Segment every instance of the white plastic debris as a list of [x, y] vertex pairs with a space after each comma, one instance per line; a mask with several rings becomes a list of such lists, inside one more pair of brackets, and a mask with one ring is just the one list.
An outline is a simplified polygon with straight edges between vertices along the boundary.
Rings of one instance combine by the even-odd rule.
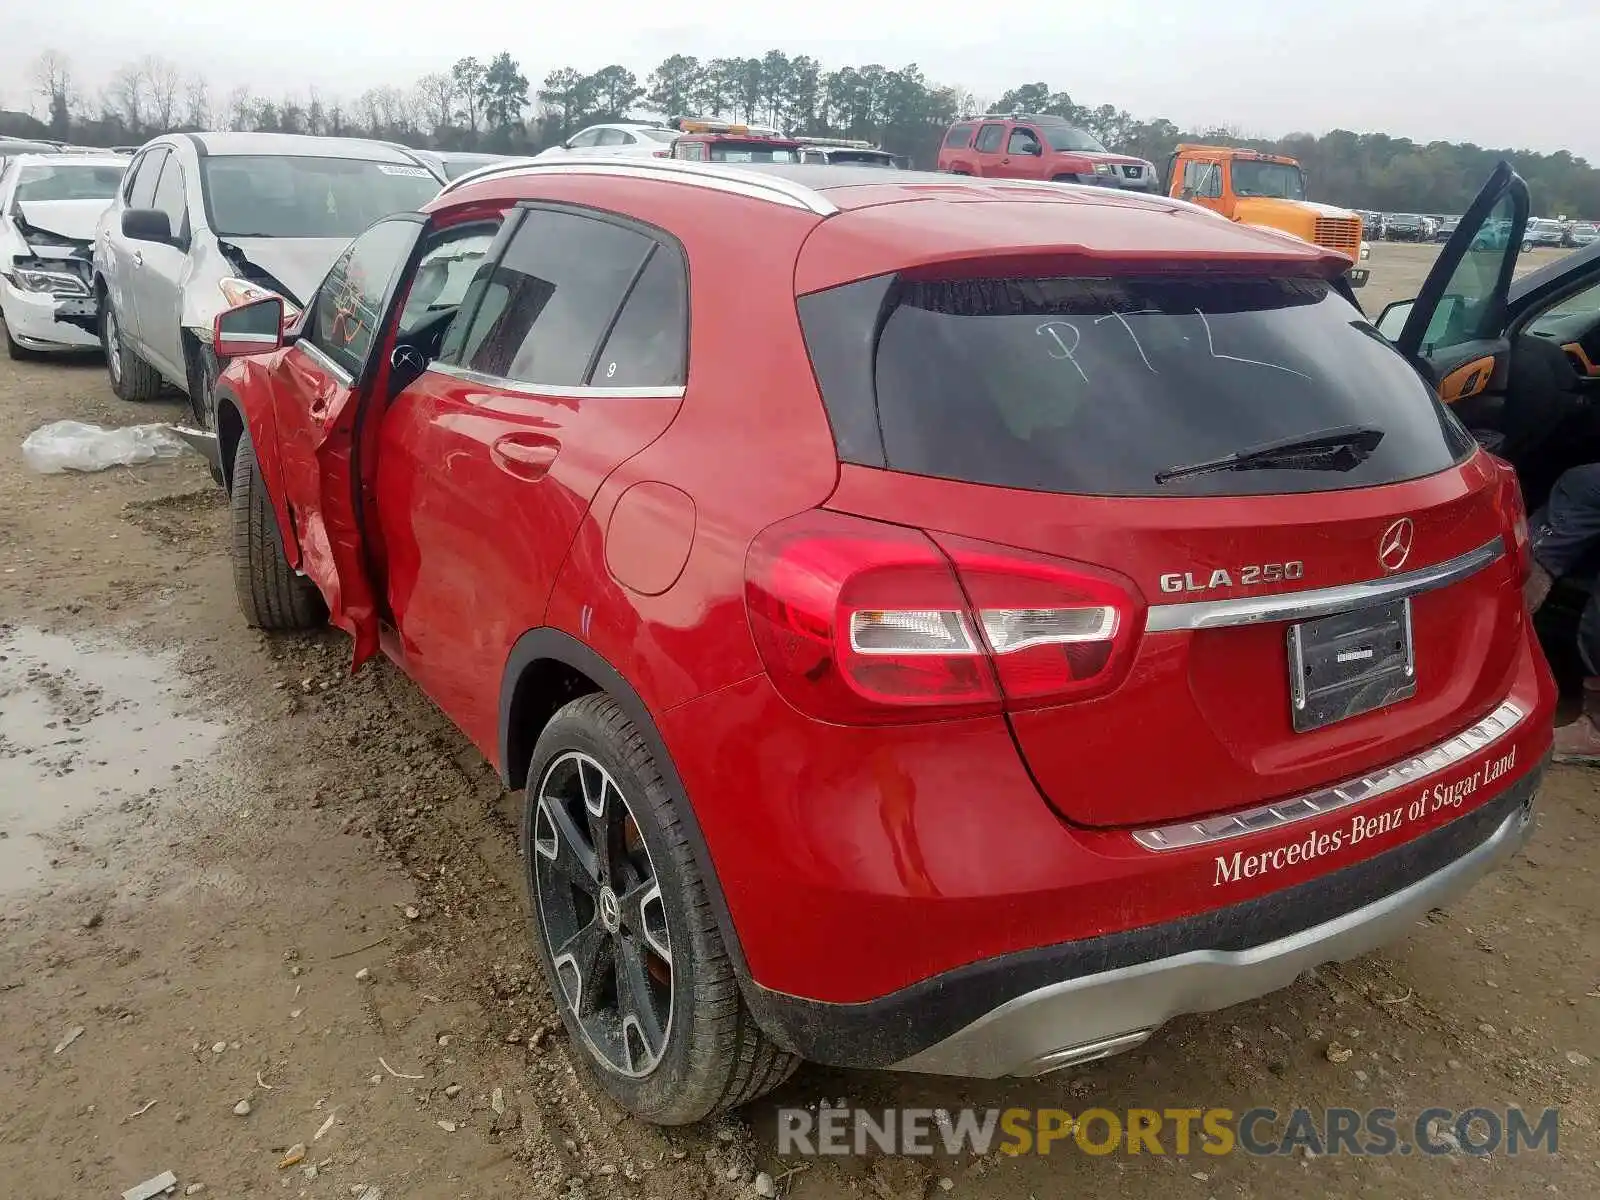
[[150, 424], [107, 429], [96, 425], [62, 419], [45, 425], [30, 433], [22, 443], [23, 455], [29, 466], [40, 473], [93, 472], [120, 465], [137, 465], [152, 461], [177, 457], [185, 452], [187, 444], [166, 425]]
[[169, 1170], [122, 1192], [123, 1200], [149, 1200], [177, 1186], [177, 1180], [173, 1172]]

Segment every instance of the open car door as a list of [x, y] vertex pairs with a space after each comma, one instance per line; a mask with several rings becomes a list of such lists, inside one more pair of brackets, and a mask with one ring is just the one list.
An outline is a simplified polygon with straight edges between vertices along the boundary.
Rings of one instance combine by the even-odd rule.
[[1508, 372], [1510, 344], [1506, 336], [1508, 294], [1529, 211], [1529, 190], [1510, 165], [1502, 161], [1469, 207], [1426, 278], [1416, 299], [1389, 305], [1380, 316], [1377, 328], [1430, 377], [1444, 403], [1453, 404], [1472, 398], [1503, 393]]
[[301, 333], [285, 359], [278, 420], [285, 472], [296, 473], [289, 490], [295, 498], [303, 571], [316, 584], [327, 604], [331, 621], [354, 637], [353, 670], [377, 653], [379, 646], [379, 611], [368, 534], [364, 526], [359, 415], [369, 396], [386, 387], [390, 369], [387, 351], [397, 294], [428, 219], [420, 214], [398, 214], [380, 221], [354, 240], [327, 275], [306, 315]]

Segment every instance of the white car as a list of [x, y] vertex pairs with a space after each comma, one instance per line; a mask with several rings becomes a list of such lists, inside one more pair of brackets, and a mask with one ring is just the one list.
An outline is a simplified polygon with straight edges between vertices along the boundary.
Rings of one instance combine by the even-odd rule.
[[7, 352], [15, 360], [41, 352], [89, 350], [99, 345], [96, 308], [92, 284], [92, 250], [95, 225], [114, 198], [128, 160], [111, 154], [88, 155], [48, 153], [9, 156], [0, 170], [0, 318], [4, 321]]
[[608, 123], [589, 126], [570, 137], [564, 142], [540, 152], [536, 157], [540, 159], [556, 158], [576, 154], [585, 156], [670, 157], [672, 145], [680, 131], [660, 126], [638, 123]]

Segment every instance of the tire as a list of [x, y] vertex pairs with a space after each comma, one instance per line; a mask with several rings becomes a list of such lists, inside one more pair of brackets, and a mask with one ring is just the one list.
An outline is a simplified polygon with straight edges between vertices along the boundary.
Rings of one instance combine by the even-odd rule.
[[113, 303], [107, 295], [102, 306], [100, 321], [101, 341], [113, 390], [120, 399], [131, 402], [145, 402], [159, 398], [162, 382], [159, 373], [128, 347], [121, 335]]
[[261, 479], [247, 428], [241, 433], [235, 454], [230, 509], [232, 538], [231, 553], [236, 591], [242, 612], [251, 626], [270, 631], [311, 630], [325, 622], [326, 610], [320, 594], [309, 580], [296, 574], [286, 558], [274, 510]]
[[[611, 1098], [635, 1116], [662, 1125], [687, 1124], [752, 1101], [787, 1080], [800, 1061], [774, 1045], [764, 1036], [744, 1003], [734, 965], [722, 940], [704, 882], [678, 813], [683, 800], [672, 795], [644, 740], [613, 699], [598, 692], [572, 701], [559, 711], [540, 734], [529, 768], [522, 824], [522, 845], [539, 959], [571, 1039]], [[641, 984], [649, 993], [644, 1006], [619, 1001], [620, 963], [634, 964], [635, 1000]], [[623, 831], [606, 840], [618, 853], [602, 856], [594, 851], [596, 822]], [[635, 1012], [653, 1005], [656, 1046]], [[573, 964], [587, 945], [594, 970], [585, 975]], [[549, 814], [567, 806], [566, 834]], [[611, 1007], [579, 1017], [587, 1002]], [[596, 867], [584, 866], [584, 838]], [[608, 923], [606, 894], [616, 882]], [[601, 795], [599, 814], [590, 806], [595, 790]], [[609, 871], [598, 863], [609, 856], [618, 864]], [[583, 895], [592, 896], [585, 919]], [[580, 854], [568, 854], [576, 838]]]

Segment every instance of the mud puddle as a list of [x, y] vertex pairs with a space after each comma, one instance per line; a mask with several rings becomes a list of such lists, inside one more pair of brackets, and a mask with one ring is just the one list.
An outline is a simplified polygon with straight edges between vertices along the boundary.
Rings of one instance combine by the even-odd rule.
[[222, 724], [185, 715], [177, 708], [186, 688], [172, 656], [149, 654], [105, 635], [70, 637], [26, 627], [0, 628], [0, 898], [54, 882], [52, 839], [78, 828], [97, 813], [113, 808], [127, 810], [157, 803], [181, 769], [211, 752], [226, 729]]

